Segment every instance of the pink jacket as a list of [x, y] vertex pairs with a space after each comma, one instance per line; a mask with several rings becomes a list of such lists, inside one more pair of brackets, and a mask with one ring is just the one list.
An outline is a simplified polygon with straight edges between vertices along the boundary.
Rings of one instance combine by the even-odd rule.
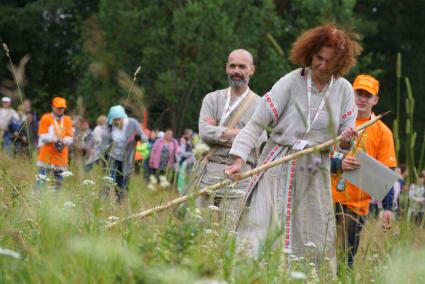
[[[151, 153], [150, 154], [149, 165], [151, 168], [158, 169], [160, 165], [160, 161], [161, 151], [163, 147], [164, 143], [164, 138], [160, 138], [155, 141], [155, 142], [152, 147]], [[179, 148], [178, 143], [176, 139], [172, 139], [172, 141], [168, 144], [169, 146], [169, 155], [168, 166], [172, 168], [175, 161], [175, 158], [179, 150]]]

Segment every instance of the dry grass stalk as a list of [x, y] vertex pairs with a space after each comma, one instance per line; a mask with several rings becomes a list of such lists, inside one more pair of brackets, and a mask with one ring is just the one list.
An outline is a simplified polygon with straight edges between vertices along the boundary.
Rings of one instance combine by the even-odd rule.
[[[178, 198], [155, 207], [127, 217], [106, 225], [107, 230], [118, 224], [137, 218], [145, 218], [157, 213], [173, 207], [197, 196], [210, 193], [211, 192], [229, 186], [234, 183], [265, 171], [271, 168], [302, 156], [323, 150], [337, 143], [343, 138], [340, 134], [339, 136], [314, 147], [308, 148], [290, 155], [283, 157], [279, 159], [243, 173], [235, 177], [234, 180], [225, 180], [192, 193]], [[386, 112], [355, 128], [359, 132], [372, 125], [390, 112]]]
[[[24, 108], [23, 101], [23, 95], [20, 87], [20, 83], [24, 84], [25, 82], [25, 67], [29, 60], [30, 60], [30, 56], [29, 55], [25, 55], [20, 61], [18, 66], [15, 66], [12, 61], [10, 54], [10, 51], [6, 43], [3, 43], [3, 49], [4, 49], [10, 65], [9, 68], [12, 74], [17, 88], [17, 92], [20, 102], [22, 109]], [[28, 138], [29, 136], [30, 138], [29, 132], [29, 128], [27, 120], [25, 120], [25, 130]], [[14, 98], [16, 97], [15, 93], [16, 93], [15, 91], [11, 92], [10, 90], [9, 97]], [[31, 143], [28, 143], [28, 147], [30, 155], [31, 157], [32, 155]], [[0, 91], [7, 94], [7, 89], [3, 88]]]

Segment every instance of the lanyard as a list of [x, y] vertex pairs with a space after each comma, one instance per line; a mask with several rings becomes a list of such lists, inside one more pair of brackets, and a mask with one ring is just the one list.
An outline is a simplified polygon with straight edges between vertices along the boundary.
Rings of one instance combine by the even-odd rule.
[[63, 127], [64, 121], [63, 117], [61, 117], [60, 122], [60, 127], [58, 124], [56, 120], [56, 118], [54, 114], [52, 113], [54, 125], [54, 127], [59, 139], [61, 138], [61, 134]]
[[230, 108], [229, 105], [230, 107], [231, 92], [231, 88], [229, 88], [227, 94], [227, 98], [225, 106], [222, 117], [220, 121], [220, 126], [222, 126], [236, 107], [240, 106], [239, 105], [245, 97], [246, 97], [250, 90], [249, 87], [248, 87], [246, 91], [240, 96], [239, 96]]
[[311, 114], [311, 106], [312, 86], [312, 71], [311, 69], [307, 69], [307, 83], [308, 103], [308, 109], [307, 126], [307, 130], [305, 136], [307, 136], [310, 131], [312, 126], [315, 122], [322, 111], [328, 97], [330, 93], [330, 91], [334, 83], [334, 78], [332, 75], [329, 85], [323, 98], [316, 112], [312, 122], [310, 124]]

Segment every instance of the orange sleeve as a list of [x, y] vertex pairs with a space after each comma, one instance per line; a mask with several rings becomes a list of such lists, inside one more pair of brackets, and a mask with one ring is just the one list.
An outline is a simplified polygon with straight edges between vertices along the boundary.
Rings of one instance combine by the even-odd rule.
[[64, 124], [64, 130], [63, 128], [64, 133], [64, 137], [67, 136], [68, 136], [72, 137], [73, 135], [72, 121], [71, 120], [69, 116], [65, 116], [64, 119], [65, 119]]
[[378, 150], [377, 160], [378, 160], [382, 163], [388, 167], [396, 167], [397, 165], [395, 151], [393, 136], [391, 131], [387, 126], [383, 125], [382, 126], [381, 137], [382, 137]]
[[46, 134], [48, 133], [48, 129], [51, 124], [51, 122], [49, 118], [49, 114], [44, 114], [41, 119], [40, 122], [38, 130], [38, 135]]

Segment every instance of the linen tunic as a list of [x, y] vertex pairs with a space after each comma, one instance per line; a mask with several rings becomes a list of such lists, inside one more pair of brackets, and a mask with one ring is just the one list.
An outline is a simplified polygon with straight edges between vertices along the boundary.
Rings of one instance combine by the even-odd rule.
[[[279, 241], [274, 243], [292, 251], [295, 256], [311, 257], [313, 262], [318, 263], [327, 255], [335, 265], [335, 252], [334, 248], [335, 230], [330, 182], [330, 167], [329, 150], [310, 154], [272, 168], [267, 171], [252, 178], [244, 204], [250, 207], [241, 217], [238, 226], [238, 241], [249, 242], [249, 254], [256, 255], [268, 237], [277, 232]], [[305, 136], [307, 128], [306, 120], [309, 106], [307, 92], [307, 72], [310, 68], [295, 70], [282, 77], [262, 99], [252, 118], [235, 139], [230, 154], [238, 156], [246, 160], [260, 133], [269, 125], [273, 130], [260, 158], [259, 165], [273, 161], [294, 152], [291, 147], [300, 138], [308, 141], [307, 147], [314, 146], [334, 138], [348, 128], [354, 126], [357, 110], [354, 101], [354, 94], [351, 84], [341, 77], [335, 79], [324, 107], [313, 124], [309, 133]], [[319, 94], [313, 83], [311, 102], [311, 123], [329, 85], [325, 86]]]
[[[199, 122], [199, 134], [204, 143], [208, 144], [214, 150], [208, 156], [208, 161], [205, 167], [198, 167], [196, 175], [198, 176], [199, 186], [201, 189], [218, 182], [224, 177], [224, 169], [232, 164], [233, 160], [229, 155], [229, 151], [232, 145], [234, 139], [226, 140], [222, 140], [221, 136], [227, 128], [226, 125], [244, 104], [243, 101], [236, 107], [222, 124], [214, 126], [204, 122], [204, 118], [212, 117], [219, 123], [223, 116], [224, 109], [226, 104], [228, 89], [224, 89], [215, 91], [206, 95], [203, 101], [200, 113]], [[250, 180], [246, 180], [231, 188], [225, 188], [214, 193], [214, 196], [219, 198], [225, 220], [225, 223], [228, 229], [234, 229], [236, 216], [239, 216], [239, 211], [242, 206], [242, 202]], [[266, 133], [263, 128], [258, 134], [253, 145], [246, 154], [246, 160], [249, 162], [244, 166], [243, 171], [248, 170], [258, 162], [260, 146], [268, 139]], [[248, 123], [261, 99], [257, 94], [248, 94], [245, 100], [250, 98], [248, 96], [255, 95], [247, 109], [241, 116], [234, 128], [242, 129]], [[201, 196], [196, 202], [198, 207], [207, 207], [211, 202], [209, 197]]]

